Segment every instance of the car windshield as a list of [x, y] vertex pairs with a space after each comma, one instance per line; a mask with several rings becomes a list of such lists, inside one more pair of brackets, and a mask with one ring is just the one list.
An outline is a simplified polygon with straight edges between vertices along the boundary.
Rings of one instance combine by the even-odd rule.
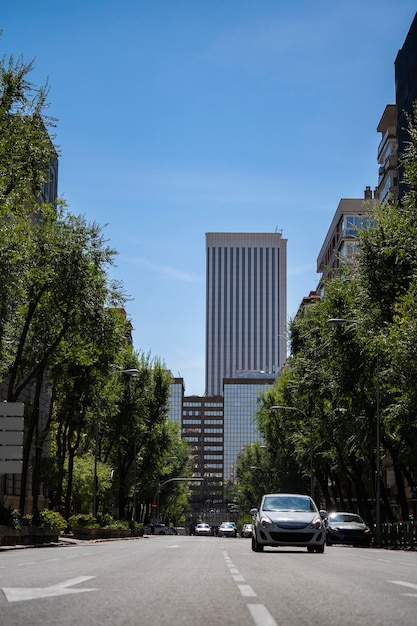
[[337, 515], [332, 515], [330, 519], [331, 519], [332, 522], [344, 522], [357, 523], [364, 524], [364, 523], [362, 519], [359, 515], [353, 514], [335, 514]]
[[312, 512], [316, 511], [315, 505], [309, 497], [299, 496], [267, 496], [264, 500], [262, 508], [265, 511], [293, 511]]

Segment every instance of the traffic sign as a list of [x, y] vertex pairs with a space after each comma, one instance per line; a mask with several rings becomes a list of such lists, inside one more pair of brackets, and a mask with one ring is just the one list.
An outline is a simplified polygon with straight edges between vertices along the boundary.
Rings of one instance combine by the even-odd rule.
[[9, 417], [24, 416], [24, 403], [18, 402], [0, 402], [0, 416], [11, 416]]
[[14, 446], [23, 446], [23, 431], [4, 431], [0, 433], [0, 444]]
[[0, 460], [0, 474], [21, 474], [23, 465], [22, 461], [16, 460]]
[[23, 456], [23, 446], [18, 446], [0, 445], [0, 460], [21, 460]]
[[24, 414], [24, 404], [20, 402], [16, 403], [12, 402], [2, 402], [0, 405], [0, 474], [15, 474], [22, 473], [23, 446]]
[[24, 425], [24, 418], [19, 416], [15, 417], [11, 416], [5, 417], [0, 417], [0, 431], [23, 431]]

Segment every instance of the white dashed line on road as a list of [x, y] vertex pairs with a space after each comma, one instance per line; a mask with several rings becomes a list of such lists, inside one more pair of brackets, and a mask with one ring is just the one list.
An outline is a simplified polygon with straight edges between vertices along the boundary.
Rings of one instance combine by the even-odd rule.
[[277, 626], [277, 623], [269, 612], [264, 605], [260, 604], [248, 604], [248, 608], [254, 621], [257, 626]]
[[[255, 626], [277, 626], [276, 622], [265, 606], [262, 604], [247, 604], [248, 609], [254, 622]], [[230, 572], [235, 582], [240, 583], [245, 582], [245, 578], [240, 574], [238, 570], [234, 565], [227, 552], [223, 551], [223, 555]], [[257, 595], [250, 585], [246, 584], [238, 584], [237, 586], [240, 592], [243, 597], [256, 597]]]
[[238, 585], [239, 590], [242, 596], [247, 597], [256, 597], [256, 592], [252, 589], [250, 585]]

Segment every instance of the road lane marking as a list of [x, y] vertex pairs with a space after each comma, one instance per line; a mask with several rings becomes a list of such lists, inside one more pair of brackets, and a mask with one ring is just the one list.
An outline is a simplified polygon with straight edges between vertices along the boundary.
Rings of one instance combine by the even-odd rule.
[[235, 582], [245, 582], [245, 579], [243, 575], [237, 574], [235, 575], [233, 575]]
[[256, 597], [257, 595], [250, 585], [238, 585], [239, 590], [242, 596], [247, 597]]
[[269, 612], [264, 605], [260, 604], [249, 604], [247, 605], [256, 626], [277, 626], [277, 623]]
[[389, 580], [387, 582], [398, 585], [407, 587], [412, 589], [417, 590], [417, 584], [415, 584], [404, 581]]
[[[263, 604], [246, 604], [249, 610], [255, 626], [277, 626], [277, 623], [267, 609]], [[226, 551], [223, 551], [223, 555], [230, 572], [233, 578], [236, 583], [245, 582], [245, 578], [239, 572], [235, 567], [230, 557]], [[246, 584], [238, 584], [237, 586], [240, 592], [243, 597], [257, 597], [257, 595], [250, 585]]]
[[95, 588], [77, 588], [79, 589], [67, 588], [94, 578], [94, 576], [81, 576], [56, 584], [41, 588], [7, 588], [3, 587], [2, 589], [9, 603], [23, 601], [40, 598], [53, 597], [64, 595], [94, 591], [99, 590]]

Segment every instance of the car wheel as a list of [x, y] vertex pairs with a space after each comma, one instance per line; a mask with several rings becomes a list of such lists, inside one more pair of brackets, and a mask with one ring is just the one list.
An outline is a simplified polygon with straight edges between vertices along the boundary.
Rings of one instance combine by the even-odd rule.
[[307, 546], [307, 549], [308, 553], [313, 553], [315, 549], [314, 548], [313, 546]]
[[264, 546], [258, 543], [255, 533], [254, 533], [252, 537], [252, 550], [255, 552], [262, 552], [264, 548]]
[[317, 553], [324, 553], [325, 546], [324, 542], [323, 544], [319, 546], [315, 549]]

